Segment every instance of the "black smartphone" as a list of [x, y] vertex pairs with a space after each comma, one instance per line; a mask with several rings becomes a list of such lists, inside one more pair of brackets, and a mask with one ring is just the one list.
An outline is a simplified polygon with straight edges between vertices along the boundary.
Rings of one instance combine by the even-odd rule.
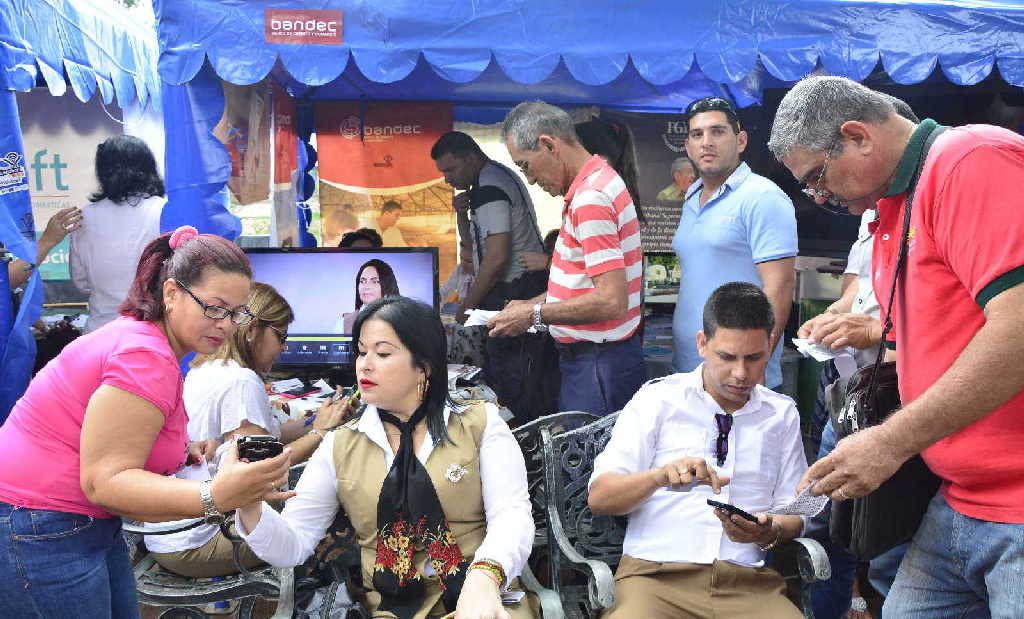
[[243, 459], [253, 462], [274, 457], [282, 453], [284, 446], [278, 439], [273, 436], [267, 435], [247, 435], [239, 438], [237, 442], [238, 448], [239, 459]]
[[717, 501], [711, 499], [707, 499], [707, 504], [713, 507], [721, 509], [731, 514], [737, 515], [754, 523], [758, 523], [758, 518], [742, 509], [730, 504]]

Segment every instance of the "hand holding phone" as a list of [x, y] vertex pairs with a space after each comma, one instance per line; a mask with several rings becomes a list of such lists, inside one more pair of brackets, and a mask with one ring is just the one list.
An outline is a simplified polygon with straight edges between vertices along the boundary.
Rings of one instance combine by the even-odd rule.
[[742, 509], [731, 504], [721, 502], [710, 499], [707, 499], [707, 504], [715, 508], [724, 510], [730, 514], [739, 516], [747, 520], [755, 523], [759, 523], [758, 518]]
[[247, 435], [241, 437], [237, 440], [238, 452], [238, 456], [240, 460], [248, 460], [250, 463], [265, 459], [274, 457], [282, 453], [284, 446], [276, 437], [268, 435]]

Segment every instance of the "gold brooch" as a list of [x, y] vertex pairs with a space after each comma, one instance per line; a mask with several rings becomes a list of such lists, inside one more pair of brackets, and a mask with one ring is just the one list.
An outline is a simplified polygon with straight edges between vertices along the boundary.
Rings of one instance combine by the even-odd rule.
[[447, 480], [453, 483], [459, 482], [465, 476], [468, 471], [465, 467], [455, 464], [451, 464], [448, 468], [445, 474]]

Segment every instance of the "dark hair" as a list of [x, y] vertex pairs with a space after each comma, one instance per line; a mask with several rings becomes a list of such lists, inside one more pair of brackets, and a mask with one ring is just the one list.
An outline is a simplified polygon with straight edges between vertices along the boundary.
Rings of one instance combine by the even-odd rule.
[[358, 312], [362, 306], [362, 301], [358, 293], [359, 280], [364, 270], [368, 267], [374, 267], [377, 271], [380, 282], [382, 296], [396, 296], [400, 294], [397, 279], [392, 268], [385, 262], [377, 258], [366, 261], [357, 271], [355, 281], [356, 291], [355, 308]]
[[450, 154], [456, 157], [462, 158], [471, 155], [475, 155], [486, 159], [486, 156], [477, 142], [470, 136], [464, 132], [456, 131], [452, 131], [442, 135], [435, 143], [431, 150], [430, 156], [435, 161], [446, 154]]
[[733, 129], [738, 134], [741, 130], [741, 125], [735, 108], [732, 103], [725, 99], [720, 97], [706, 97], [693, 102], [687, 107], [684, 115], [688, 129], [690, 121], [694, 115], [705, 112], [715, 111], [719, 111], [724, 113]]
[[383, 247], [383, 242], [382, 238], [378, 232], [370, 228], [360, 228], [360, 229], [343, 234], [338, 247], [343, 248], [352, 247], [354, 243], [362, 240], [371, 243], [372, 247], [377, 248]]
[[158, 172], [154, 156], [145, 142], [133, 136], [122, 135], [109, 138], [97, 146], [95, 161], [95, 170], [100, 189], [88, 198], [93, 202], [108, 199], [116, 203], [127, 202], [131, 197], [141, 199], [153, 196], [165, 196], [164, 184]]
[[599, 118], [594, 118], [588, 121], [576, 124], [575, 129], [580, 142], [587, 151], [605, 158], [623, 180], [633, 202], [638, 218], [643, 221], [638, 184], [638, 172], [636, 154], [632, 132], [628, 126]]
[[399, 202], [392, 200], [388, 200], [383, 203], [380, 210], [381, 213], [385, 213], [396, 210], [401, 210], [402, 206]]
[[770, 301], [760, 288], [748, 282], [731, 282], [719, 286], [708, 298], [703, 311], [703, 333], [708, 340], [712, 339], [717, 328], [748, 330], [763, 329], [770, 335], [775, 325], [775, 320]]
[[357, 317], [353, 327], [353, 357], [358, 353], [358, 342], [363, 324], [372, 317], [382, 320], [390, 325], [403, 345], [410, 351], [414, 364], [428, 373], [426, 394], [419, 408], [425, 408], [427, 427], [436, 445], [449, 440], [443, 413], [445, 405], [455, 406], [449, 396], [447, 376], [447, 339], [440, 318], [431, 306], [403, 296], [385, 296], [370, 303]]
[[544, 251], [549, 257], [553, 255], [555, 246], [560, 233], [560, 229], [553, 229], [546, 234], [543, 240], [543, 247]]
[[174, 250], [170, 249], [169, 241], [172, 233], [165, 233], [152, 241], [145, 247], [140, 257], [135, 278], [132, 282], [126, 298], [119, 307], [120, 314], [151, 322], [159, 321], [164, 315], [162, 286], [164, 281], [172, 278], [190, 287], [201, 282], [208, 269], [215, 269], [227, 273], [235, 273], [252, 279], [251, 265], [244, 252], [235, 244], [217, 235], [203, 234], [184, 242]]

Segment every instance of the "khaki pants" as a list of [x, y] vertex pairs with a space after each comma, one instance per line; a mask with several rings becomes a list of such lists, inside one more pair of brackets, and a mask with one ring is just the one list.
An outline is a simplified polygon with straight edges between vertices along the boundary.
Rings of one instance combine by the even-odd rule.
[[802, 616], [796, 606], [785, 597], [784, 579], [772, 569], [744, 567], [724, 561], [716, 561], [710, 565], [686, 563], [656, 563], [623, 555], [616, 574], [616, 604], [602, 615], [603, 619], [676, 619], [680, 618], [711, 619], [755, 617], [759, 619], [798, 619]]
[[[217, 535], [204, 545], [198, 548], [169, 553], [151, 553], [160, 566], [167, 570], [183, 576], [205, 578], [237, 574], [238, 572], [233, 560], [232, 544], [219, 530]], [[264, 563], [244, 542], [240, 549], [240, 560], [248, 570]]]

